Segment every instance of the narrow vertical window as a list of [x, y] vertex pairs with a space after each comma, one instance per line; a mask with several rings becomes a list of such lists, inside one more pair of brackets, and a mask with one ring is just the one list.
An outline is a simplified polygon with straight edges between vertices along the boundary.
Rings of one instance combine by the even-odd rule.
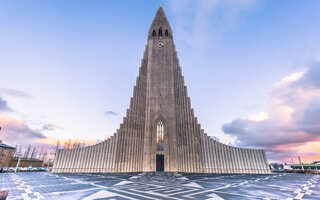
[[160, 96], [162, 96], [161, 92], [160, 91]]
[[168, 36], [168, 30], [165, 31], [165, 36]]
[[159, 31], [159, 36], [162, 36], [162, 28], [160, 26]]
[[160, 82], [160, 86], [162, 86], [162, 82]]
[[157, 31], [153, 30], [152, 35], [154, 38], [156, 36], [156, 32]]
[[164, 149], [164, 127], [162, 122], [160, 120], [157, 125], [157, 134], [156, 149], [158, 151], [163, 151]]

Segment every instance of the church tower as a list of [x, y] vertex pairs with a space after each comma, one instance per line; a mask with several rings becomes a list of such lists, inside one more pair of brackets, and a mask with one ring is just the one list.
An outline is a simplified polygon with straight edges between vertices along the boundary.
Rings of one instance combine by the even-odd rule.
[[148, 60], [147, 68], [146, 97], [146, 103], [145, 126], [143, 171], [155, 171], [158, 166], [158, 170], [173, 171], [178, 171], [177, 152], [177, 142], [175, 106], [174, 75], [173, 65], [176, 64], [176, 55], [171, 28], [163, 10], [162, 7], [159, 7], [148, 34], [147, 54], [149, 58], [143, 58]]
[[173, 33], [162, 7], [160, 6], [153, 21], [148, 34], [148, 40], [135, 86], [133, 92], [133, 96], [130, 100], [130, 107], [127, 112], [120, 127], [112, 137], [98, 144], [78, 149], [62, 149], [57, 151], [54, 163], [53, 172], [151, 172], [158, 171], [196, 173], [270, 173], [266, 156], [264, 150], [238, 148], [226, 145], [214, 140], [203, 131], [194, 114], [187, 92], [173, 39]]

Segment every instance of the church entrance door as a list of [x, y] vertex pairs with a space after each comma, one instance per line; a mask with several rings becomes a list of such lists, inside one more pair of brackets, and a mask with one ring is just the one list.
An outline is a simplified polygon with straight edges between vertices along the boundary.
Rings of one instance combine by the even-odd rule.
[[156, 171], [164, 171], [164, 155], [156, 155]]

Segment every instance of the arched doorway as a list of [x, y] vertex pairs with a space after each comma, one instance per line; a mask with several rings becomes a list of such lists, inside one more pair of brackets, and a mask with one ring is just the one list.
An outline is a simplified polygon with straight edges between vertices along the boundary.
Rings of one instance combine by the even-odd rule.
[[164, 171], [164, 155], [157, 154], [156, 157], [156, 171]]

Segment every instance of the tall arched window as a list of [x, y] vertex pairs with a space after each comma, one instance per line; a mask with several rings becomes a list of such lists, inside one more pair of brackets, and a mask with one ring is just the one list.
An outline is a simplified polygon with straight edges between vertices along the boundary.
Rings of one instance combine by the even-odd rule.
[[165, 31], [165, 36], [168, 36], [168, 30]]
[[156, 149], [158, 151], [163, 151], [164, 149], [164, 127], [162, 122], [160, 120], [157, 125], [157, 134]]
[[159, 31], [159, 36], [162, 36], [162, 28], [160, 26]]
[[152, 35], [154, 38], [156, 36], [156, 32], [157, 31], [153, 30]]

